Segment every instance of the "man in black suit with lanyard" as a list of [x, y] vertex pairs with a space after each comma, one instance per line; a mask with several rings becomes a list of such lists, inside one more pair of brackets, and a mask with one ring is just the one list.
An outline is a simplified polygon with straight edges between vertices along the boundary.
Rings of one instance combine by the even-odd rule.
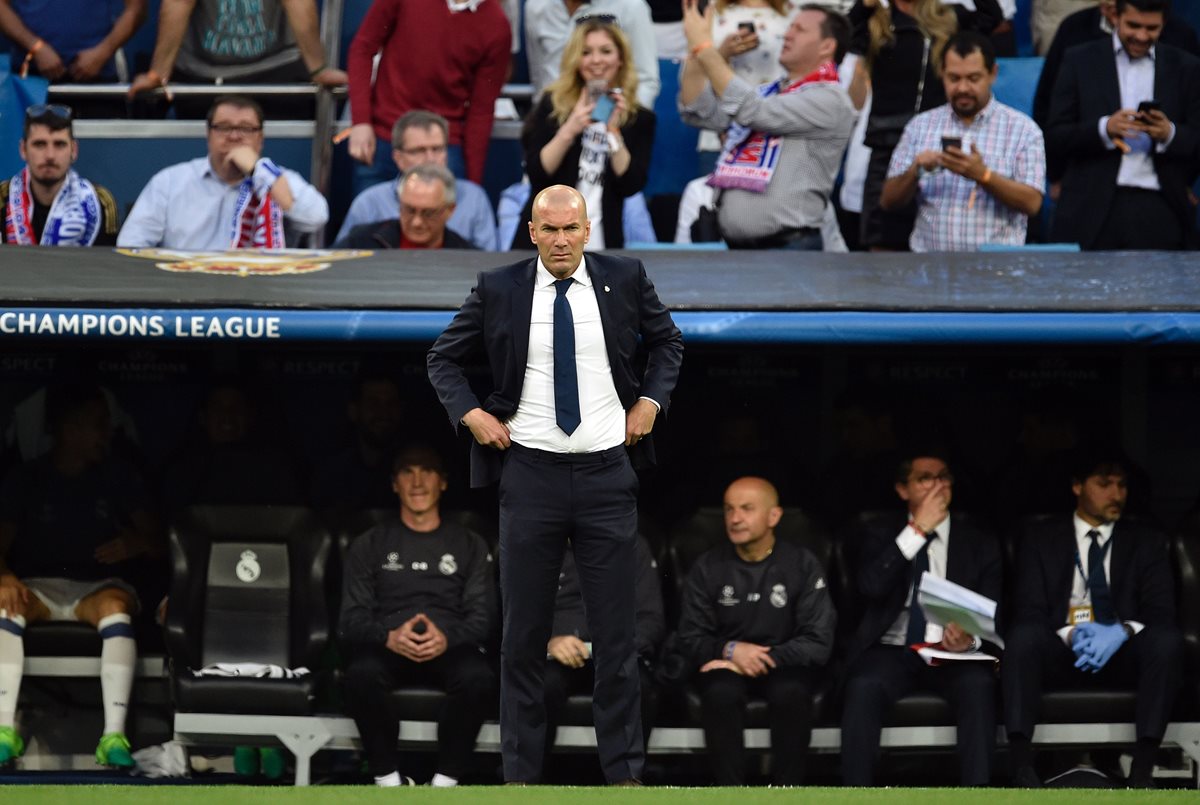
[[1043, 688], [1137, 687], [1136, 733], [1137, 741], [1129, 783], [1135, 787], [1152, 787], [1153, 758], [1162, 739], [1181, 682], [1182, 640], [1176, 619], [1173, 579], [1164, 535], [1146, 525], [1120, 519], [1127, 500], [1127, 466], [1120, 457], [1100, 452], [1081, 455], [1073, 472], [1072, 489], [1078, 501], [1074, 515], [1046, 521], [1026, 534], [1018, 553], [1015, 604], [1002, 671], [1005, 717], [1015, 784], [1039, 788], [1030, 745], [1036, 725]]
[[[966, 658], [983, 647], [983, 641], [952, 622], [944, 628], [927, 621], [915, 598], [921, 575], [926, 571], [998, 601], [1002, 590], [1002, 564], [996, 539], [959, 517], [949, 515], [954, 480], [946, 461], [936, 455], [921, 452], [900, 463], [894, 487], [907, 508], [907, 516], [867, 530], [860, 538], [855, 585], [866, 610], [847, 648], [848, 676], [845, 689], [842, 722], [843, 781], [850, 786], [872, 785], [884, 715], [898, 700], [918, 687], [948, 697], [956, 713], [961, 785], [988, 786], [995, 741], [995, 686], [993, 662]], [[964, 655], [964, 659], [928, 667], [911, 646], [924, 643], [939, 643], [938, 648]]]
[[[501, 660], [501, 749], [506, 782], [533, 783], [541, 778], [546, 728], [543, 677], [563, 550], [569, 537], [582, 584], [595, 663], [594, 716], [600, 759], [606, 779], [613, 784], [638, 784], [644, 761], [635, 629], [637, 509], [638, 482], [627, 447], [653, 460], [649, 436], [658, 414], [666, 410], [682, 362], [682, 337], [638, 260], [583, 252], [591, 228], [584, 200], [574, 188], [553, 185], [535, 197], [529, 231], [540, 256], [479, 275], [476, 286], [428, 355], [429, 377], [454, 425], [467, 425], [473, 436], [471, 472], [474, 487], [500, 480], [500, 565], [503, 617]], [[482, 403], [468, 385], [464, 367], [479, 357], [486, 358], [494, 389]]]

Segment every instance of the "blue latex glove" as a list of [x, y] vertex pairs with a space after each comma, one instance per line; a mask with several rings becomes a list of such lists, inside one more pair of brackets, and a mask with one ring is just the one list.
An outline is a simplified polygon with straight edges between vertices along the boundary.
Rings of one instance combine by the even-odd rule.
[[1088, 621], [1075, 626], [1071, 634], [1072, 645], [1070, 646], [1077, 657], [1084, 653], [1086, 647], [1090, 642], [1095, 633], [1096, 623]]
[[1080, 644], [1081, 653], [1077, 654], [1078, 658], [1074, 666], [1084, 671], [1099, 672], [1128, 638], [1124, 626], [1120, 623], [1112, 624], [1092, 624], [1091, 636]]

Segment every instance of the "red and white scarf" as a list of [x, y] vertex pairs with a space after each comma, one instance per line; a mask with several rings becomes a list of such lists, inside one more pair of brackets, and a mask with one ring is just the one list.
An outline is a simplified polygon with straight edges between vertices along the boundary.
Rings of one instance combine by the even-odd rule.
[[[758, 193], [765, 193], [777, 167], [784, 137], [750, 129], [734, 121], [728, 126], [725, 146], [707, 185], [721, 189], [740, 189]], [[762, 98], [793, 93], [808, 85], [838, 81], [836, 65], [828, 61], [806, 76], [785, 86], [786, 77], [770, 84], [761, 85], [756, 90]]]
[[282, 172], [272, 161], [264, 157], [257, 161], [254, 171], [240, 185], [232, 224], [231, 249], [285, 249], [282, 211], [270, 194], [270, 189], [279, 178]]

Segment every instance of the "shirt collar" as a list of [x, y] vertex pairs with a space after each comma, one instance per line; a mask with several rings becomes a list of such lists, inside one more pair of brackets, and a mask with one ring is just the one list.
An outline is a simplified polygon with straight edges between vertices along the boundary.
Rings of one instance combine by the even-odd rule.
[[[539, 255], [537, 260], [535, 276], [535, 288], [540, 289], [552, 286], [557, 280], [544, 265]], [[582, 286], [590, 288], [592, 284], [585, 256], [571, 277]]]
[[484, 0], [446, 0], [449, 9], [452, 13], [456, 13], [464, 11], [469, 11], [474, 12]]
[[[1128, 56], [1123, 45], [1120, 40], [1116, 30], [1113, 30], [1112, 37], [1114, 55], [1118, 55], [1125, 53], [1127, 59], [1132, 63], [1134, 60]], [[1156, 61], [1156, 46], [1150, 46], [1147, 57], [1152, 61]]]
[[1100, 533], [1099, 543], [1103, 546], [1110, 539], [1114, 529], [1114, 523], [1112, 522], [1102, 524], [1098, 526], [1092, 526], [1085, 521], [1076, 513], [1073, 517], [1077, 543], [1089, 548], [1091, 541], [1088, 532], [1094, 529]]

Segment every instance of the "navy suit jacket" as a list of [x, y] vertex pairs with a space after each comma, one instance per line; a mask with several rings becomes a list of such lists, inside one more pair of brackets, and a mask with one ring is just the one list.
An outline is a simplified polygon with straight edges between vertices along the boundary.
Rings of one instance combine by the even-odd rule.
[[[896, 544], [896, 537], [905, 526], [907, 517], [899, 514], [894, 521], [882, 521], [867, 530], [862, 536], [856, 580], [857, 591], [865, 603], [865, 610], [857, 629], [847, 646], [847, 659], [852, 660], [865, 649], [878, 643], [904, 608], [912, 580], [912, 561], [905, 558]], [[1003, 587], [1003, 575], [1001, 555], [996, 539], [961, 516], [952, 513], [946, 578], [999, 603]]]
[[[517, 411], [528, 361], [528, 343], [537, 257], [479, 274], [475, 288], [427, 355], [428, 376], [456, 429], [464, 415], [478, 406], [504, 422]], [[682, 336], [656, 292], [640, 260], [613, 255], [588, 254], [584, 257], [596, 294], [615, 390], [626, 411], [642, 396], [655, 400], [665, 414], [678, 376], [683, 350]], [[478, 488], [499, 480], [501, 452], [473, 442], [471, 457], [471, 483]], [[493, 389], [481, 403], [468, 382], [464, 368], [481, 357], [487, 358]], [[636, 446], [642, 460], [653, 461], [652, 441], [647, 437]]]
[[[1109, 586], [1119, 621], [1137, 621], [1147, 625], [1176, 625], [1173, 575], [1169, 563], [1166, 537], [1161, 532], [1138, 523], [1122, 520], [1115, 525], [1112, 537]], [[1067, 625], [1070, 594], [1077, 569], [1075, 563], [1076, 540], [1073, 517], [1065, 516], [1037, 524], [1028, 531], [1019, 548], [1013, 619], [1014, 624], [1037, 624], [1055, 630]]]
[[[1111, 37], [1072, 47], [1065, 55], [1051, 101], [1046, 131], [1047, 159], [1063, 166], [1062, 191], [1055, 215], [1053, 239], [1078, 243], [1085, 249], [1091, 248], [1100, 234], [1113, 199], [1122, 154], [1118, 149], [1106, 150], [1098, 130], [1099, 119], [1122, 108], [1115, 57]], [[1185, 51], [1160, 43], [1156, 46], [1154, 96], [1176, 128], [1176, 135], [1164, 153], [1151, 152], [1162, 195], [1178, 217], [1189, 244], [1195, 228], [1187, 191], [1196, 176], [1197, 147], [1200, 143], [1200, 60]]]

